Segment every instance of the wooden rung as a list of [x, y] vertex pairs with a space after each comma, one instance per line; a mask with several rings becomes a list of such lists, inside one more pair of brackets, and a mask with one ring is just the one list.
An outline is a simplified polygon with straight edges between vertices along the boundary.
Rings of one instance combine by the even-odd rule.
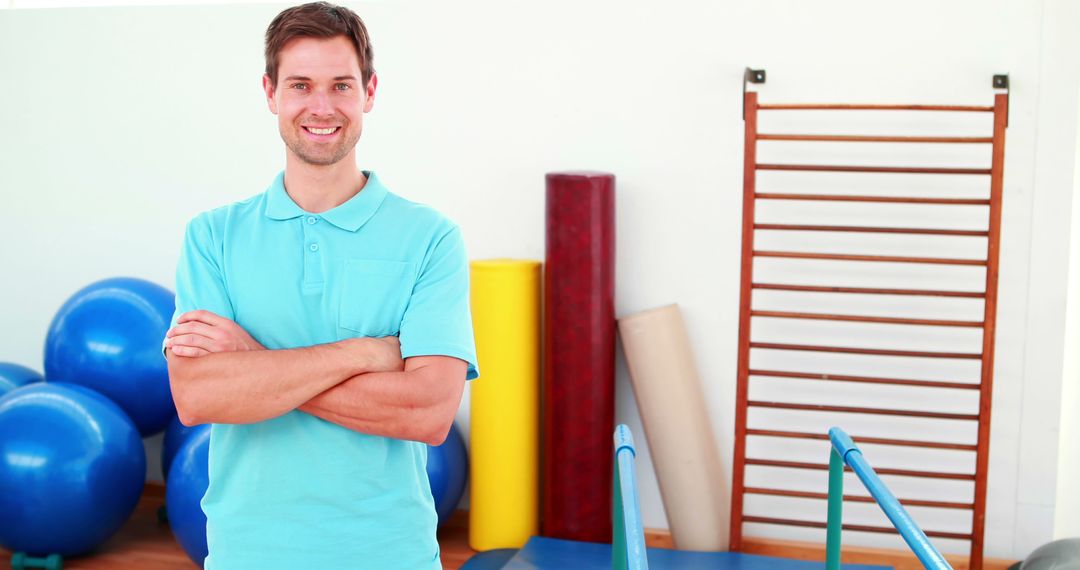
[[[800, 520], [768, 517], [745, 516], [741, 519], [746, 522], [817, 528], [827, 528], [826, 523]], [[842, 530], [893, 534], [897, 534], [896, 528], [865, 525], [847, 524], [842, 524]], [[924, 531], [927, 537], [956, 539], [963, 540], [971, 540], [971, 534], [936, 531]]]
[[940, 358], [967, 359], [981, 359], [982, 355], [978, 353], [955, 353], [924, 351], [911, 351], [841, 347], [777, 343], [750, 342], [750, 348], [820, 352], [859, 354], [894, 356]]
[[970, 143], [993, 143], [993, 137], [944, 137], [922, 136], [875, 136], [853, 135], [810, 135], [788, 134], [757, 134], [757, 140], [790, 141], [848, 142], [879, 142], [902, 143]]
[[[748, 494], [755, 494], [790, 497], [827, 500], [829, 494], [810, 492], [752, 487], [745, 487], [744, 492]], [[904, 507], [925, 507], [970, 510], [975, 506], [971, 503], [965, 503], [911, 499], [897, 499]], [[858, 495], [844, 495], [843, 500], [846, 501], [866, 503], [875, 503], [874, 497]]]
[[977, 390], [981, 388], [980, 384], [942, 381], [887, 378], [834, 374], [809, 373], [769, 370], [751, 369], [747, 372], [751, 376], [761, 376], [829, 381], [836, 381], [877, 384], [914, 386], [932, 388], [968, 389]]
[[914, 228], [897, 228], [850, 226], [804, 225], [755, 223], [753, 228], [760, 230], [801, 231], [836, 232], [877, 233], [922, 235], [938, 235], [984, 237], [988, 236], [988, 231], [978, 230], [926, 229]]
[[755, 199], [773, 199], [811, 201], [841, 201], [864, 202], [899, 203], [946, 205], [981, 205], [989, 206], [992, 202], [988, 199], [940, 198], [898, 197], [862, 195], [801, 194], [781, 193], [767, 193], [759, 192], [754, 194]]
[[982, 327], [983, 323], [979, 321], [964, 321], [929, 319], [919, 319], [884, 317], [845, 315], [791, 312], [752, 310], [750, 316], [778, 318], [858, 322], [915, 325], [964, 327]]
[[[904, 440], [900, 439], [858, 436], [851, 437], [860, 444], [868, 444], [889, 445], [907, 447], [942, 449], [965, 451], [977, 451], [977, 445], [969, 444], [947, 443], [916, 440]], [[789, 431], [756, 429], [747, 429], [746, 434], [756, 436], [830, 441], [828, 434]]]
[[753, 407], [823, 412], [852, 413], [875, 415], [913, 417], [973, 421], [977, 421], [979, 416], [975, 414], [967, 414], [923, 411], [917, 410], [903, 410], [865, 407], [828, 405], [822, 404], [808, 404], [764, 401], [748, 401], [746, 406]]
[[783, 284], [752, 283], [751, 288], [758, 289], [811, 292], [842, 293], [888, 295], [929, 296], [971, 298], [984, 298], [985, 294], [981, 292], [946, 291], [936, 290], [901, 289], [853, 287], [825, 286], [797, 285]]
[[971, 106], [949, 105], [899, 105], [869, 104], [758, 104], [757, 110], [890, 110], [913, 111], [938, 111], [961, 112], [994, 112], [995, 106]]
[[848, 172], [881, 173], [948, 174], [981, 175], [990, 175], [992, 170], [988, 168], [926, 167], [893, 167], [871, 166], [834, 165], [767, 164], [759, 163], [754, 166], [758, 170], [785, 171]]
[[[889, 475], [939, 479], [962, 480], [975, 480], [975, 474], [923, 471], [889, 468], [875, 468], [875, 472], [880, 475]], [[759, 459], [753, 458], [745, 458], [745, 464], [772, 467], [777, 467], [814, 470], [828, 470], [827, 464]]]
[[983, 266], [987, 264], [986, 260], [978, 259], [932, 258], [897, 256], [817, 253], [753, 250], [752, 255], [758, 257], [786, 258], [791, 259], [811, 259], [900, 263], [913, 263], [947, 265]]

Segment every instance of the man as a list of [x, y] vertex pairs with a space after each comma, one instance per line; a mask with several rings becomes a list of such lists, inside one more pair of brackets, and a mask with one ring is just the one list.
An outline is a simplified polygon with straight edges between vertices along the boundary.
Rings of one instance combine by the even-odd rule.
[[264, 90], [286, 146], [286, 168], [261, 195], [198, 215], [188, 226], [177, 272], [177, 314], [165, 341], [172, 391], [181, 421], [187, 425], [212, 423], [209, 463], [210, 484], [201, 505], [207, 516], [208, 570], [299, 568], [441, 568], [435, 532], [436, 516], [426, 473], [426, 445], [441, 443], [450, 428], [466, 380], [477, 376], [468, 294], [467, 261], [459, 228], [436, 212], [390, 193], [374, 174], [357, 170], [355, 152], [365, 114], [371, 110], [377, 84], [367, 30], [352, 11], [321, 2], [287, 9], [277, 16], [267, 30]]

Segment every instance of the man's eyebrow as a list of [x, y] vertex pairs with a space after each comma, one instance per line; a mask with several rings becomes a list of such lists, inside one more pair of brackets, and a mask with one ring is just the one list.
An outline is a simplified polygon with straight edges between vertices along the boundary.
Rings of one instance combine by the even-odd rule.
[[[284, 81], [297, 80], [307, 81], [311, 81], [311, 78], [304, 76], [291, 75], [284, 78]], [[337, 76], [333, 78], [333, 81], [339, 81], [348, 80], [357, 81], [357, 77], [350, 75], [346, 75], [344, 76]]]

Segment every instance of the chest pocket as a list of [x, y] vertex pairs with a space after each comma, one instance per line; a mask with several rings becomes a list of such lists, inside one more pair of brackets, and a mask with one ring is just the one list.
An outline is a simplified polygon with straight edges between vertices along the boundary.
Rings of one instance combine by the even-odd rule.
[[390, 336], [399, 334], [400, 325], [414, 286], [414, 263], [397, 261], [350, 259], [345, 261], [343, 285], [339, 308], [339, 326], [364, 336]]

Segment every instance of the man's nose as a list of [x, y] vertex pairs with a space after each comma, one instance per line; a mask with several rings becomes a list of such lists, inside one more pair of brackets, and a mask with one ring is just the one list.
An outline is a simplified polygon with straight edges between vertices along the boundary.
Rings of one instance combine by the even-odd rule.
[[311, 113], [319, 116], [332, 115], [334, 111], [331, 99], [330, 93], [323, 91], [317, 91], [309, 101]]

